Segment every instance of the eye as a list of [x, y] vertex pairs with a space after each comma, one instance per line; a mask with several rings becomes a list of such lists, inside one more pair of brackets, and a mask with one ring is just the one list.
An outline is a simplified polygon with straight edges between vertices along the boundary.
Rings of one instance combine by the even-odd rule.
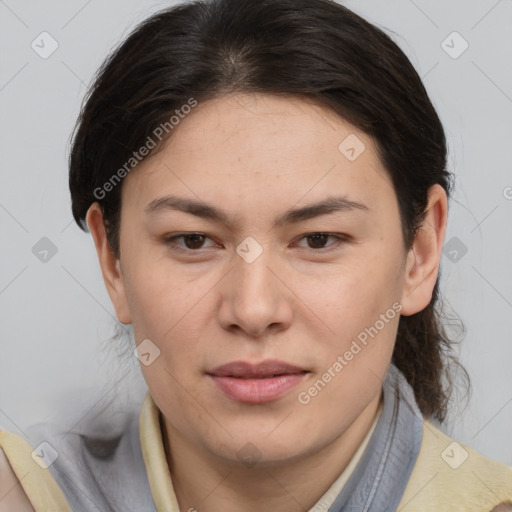
[[[203, 248], [204, 241], [209, 238], [205, 234], [199, 233], [184, 233], [180, 234], [166, 237], [164, 237], [164, 243], [173, 250], [179, 252], [193, 252]], [[179, 239], [183, 239], [185, 246], [177, 245], [176, 242]]]
[[[182, 253], [188, 253], [197, 252], [201, 249], [208, 248], [204, 244], [206, 240], [212, 240], [208, 236], [202, 233], [182, 233], [180, 234], [164, 237], [164, 243], [174, 251]], [[342, 243], [348, 241], [348, 237], [344, 235], [325, 233], [312, 233], [301, 236], [300, 240], [306, 240], [307, 248], [312, 249], [316, 252], [320, 252], [325, 253], [336, 249]], [[325, 245], [329, 239], [334, 239], [334, 242], [326, 246]], [[176, 242], [181, 239], [183, 245]], [[214, 247], [217, 245], [213, 244], [208, 247]]]
[[[318, 252], [327, 252], [335, 249], [343, 242], [348, 241], [347, 237], [343, 235], [334, 234], [326, 233], [312, 233], [304, 235], [301, 239], [305, 239], [308, 244], [308, 248], [316, 250]], [[337, 240], [326, 247], [324, 246], [329, 238], [333, 238]]]

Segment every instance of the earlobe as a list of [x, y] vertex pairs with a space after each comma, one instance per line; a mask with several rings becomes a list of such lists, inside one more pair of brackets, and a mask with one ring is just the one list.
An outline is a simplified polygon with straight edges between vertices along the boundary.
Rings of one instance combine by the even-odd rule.
[[108, 241], [106, 234], [102, 211], [99, 203], [95, 202], [90, 207], [86, 216], [86, 220], [90, 231], [93, 237], [103, 278], [109, 295], [115, 309], [119, 321], [124, 324], [130, 324], [131, 320], [126, 295], [123, 275], [121, 269], [120, 261], [115, 255]]
[[446, 192], [441, 185], [435, 184], [429, 190], [426, 216], [416, 235], [414, 242], [407, 256], [401, 303], [403, 308], [401, 314], [405, 316], [410, 316], [426, 308], [431, 300], [433, 291], [438, 275], [442, 247], [446, 229], [448, 208]]

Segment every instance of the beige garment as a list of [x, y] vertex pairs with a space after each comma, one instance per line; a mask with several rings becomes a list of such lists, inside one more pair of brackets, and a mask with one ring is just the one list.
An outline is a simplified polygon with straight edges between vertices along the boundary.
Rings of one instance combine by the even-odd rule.
[[5, 454], [14, 473], [36, 512], [47, 512], [51, 511], [68, 512], [72, 512], [64, 495], [49, 471], [37, 463], [38, 458], [33, 449], [25, 439], [15, 434], [4, 430], [0, 430], [0, 447]]

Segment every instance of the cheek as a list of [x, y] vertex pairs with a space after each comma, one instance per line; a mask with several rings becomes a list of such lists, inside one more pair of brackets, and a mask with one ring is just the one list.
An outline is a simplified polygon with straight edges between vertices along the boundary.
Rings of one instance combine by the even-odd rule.
[[397, 278], [396, 274], [387, 267], [377, 265], [374, 258], [360, 258], [360, 260], [349, 266], [340, 267], [338, 272], [330, 272], [329, 276], [311, 278], [303, 277], [297, 288], [304, 303], [309, 306], [338, 334], [344, 333], [348, 334], [347, 330], [358, 327], [363, 328], [371, 321], [372, 323], [394, 303], [398, 295]]
[[[381, 376], [392, 355], [400, 313], [398, 276], [398, 266], [393, 258], [382, 254], [379, 259], [376, 252], [360, 258], [351, 265], [341, 269], [336, 273], [312, 286], [302, 288], [304, 303], [308, 305], [329, 329], [322, 343], [317, 344], [323, 364], [327, 370], [335, 363], [339, 355], [346, 355], [343, 365], [345, 378], [356, 381], [372, 377], [369, 369], [373, 368], [374, 373]], [[334, 379], [340, 381], [344, 379]]]
[[125, 291], [133, 322], [134, 330], [147, 330], [146, 336], [152, 335], [160, 338], [183, 317], [192, 310], [200, 298], [201, 288], [183, 276], [183, 272], [176, 266], [171, 264], [164, 258], [155, 258], [155, 251], [143, 246], [139, 247], [131, 246], [126, 249]]
[[191, 280], [183, 276], [183, 272], [171, 271], [157, 264], [148, 267], [141, 265], [135, 267], [128, 280], [127, 293], [136, 343], [149, 338], [161, 351], [155, 367], [142, 367], [147, 379], [163, 378], [162, 384], [165, 388], [169, 386], [169, 375], [165, 376], [165, 369], [174, 376], [182, 375], [184, 367], [190, 376], [200, 371], [201, 353], [200, 348], [209, 333], [213, 332], [212, 304], [209, 296], [204, 294], [216, 283], [205, 276], [200, 279]]

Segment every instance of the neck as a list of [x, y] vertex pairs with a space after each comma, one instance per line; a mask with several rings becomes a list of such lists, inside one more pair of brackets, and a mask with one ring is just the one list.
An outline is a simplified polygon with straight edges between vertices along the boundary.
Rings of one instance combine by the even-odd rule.
[[345, 469], [368, 433], [376, 416], [382, 397], [382, 390], [363, 410], [350, 426], [332, 442], [321, 449], [295, 460], [264, 467], [249, 467], [221, 458], [186, 438], [163, 418], [162, 433], [167, 461], [171, 472], [173, 487], [181, 511], [215, 512], [219, 510], [226, 512], [254, 512], [264, 510], [272, 510], [278, 512], [303, 512], [312, 508], [315, 504]]

